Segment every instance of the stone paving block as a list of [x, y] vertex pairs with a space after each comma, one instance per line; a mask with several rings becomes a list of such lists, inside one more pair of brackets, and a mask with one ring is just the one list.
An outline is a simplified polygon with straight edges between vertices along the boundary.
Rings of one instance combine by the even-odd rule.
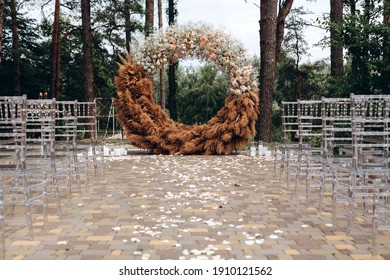
[[325, 236], [326, 239], [330, 241], [341, 241], [346, 240], [346, 238], [345, 234], [340, 234], [342, 235], [337, 235]]
[[294, 249], [284, 249], [284, 252], [288, 255], [298, 255], [300, 254], [298, 250]]
[[84, 210], [80, 212], [82, 213], [80, 214], [100, 214], [104, 211], [100, 210]]
[[41, 244], [42, 241], [34, 240], [20, 240], [12, 242], [11, 246], [36, 246], [40, 244]]
[[[372, 255], [373, 254], [351, 254], [351, 258], [354, 260], [369, 260], [373, 258]], [[382, 257], [381, 259], [383, 259]]]
[[165, 246], [169, 245], [171, 246], [177, 244], [177, 241], [176, 240], [172, 240], [165, 239], [161, 240], [153, 240], [149, 241], [149, 245], [154, 246]]
[[354, 250], [356, 249], [355, 246], [354, 246], [350, 244], [336, 244], [335, 247], [339, 250]]
[[89, 236], [85, 239], [88, 241], [111, 241], [113, 238], [113, 236], [100, 236], [96, 235], [98, 236]]

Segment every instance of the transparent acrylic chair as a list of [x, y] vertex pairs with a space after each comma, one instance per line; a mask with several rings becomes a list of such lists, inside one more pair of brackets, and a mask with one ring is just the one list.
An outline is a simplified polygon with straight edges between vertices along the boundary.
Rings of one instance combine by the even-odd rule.
[[[354, 147], [354, 153], [356, 157], [353, 162], [356, 167], [356, 172], [360, 177], [352, 181], [351, 196], [351, 204], [360, 206], [363, 210], [363, 213], [368, 216], [372, 214], [372, 251], [375, 257], [378, 253], [378, 235], [380, 230], [390, 230], [390, 161], [389, 157], [390, 151], [390, 95], [353, 95], [352, 93], [351, 98], [353, 109], [353, 117], [352, 124]], [[351, 225], [355, 212], [355, 208], [350, 207], [350, 224]], [[372, 202], [372, 213], [369, 210]]]
[[347, 235], [350, 235], [352, 226], [357, 209], [361, 210], [366, 217], [372, 217], [375, 189], [386, 191], [389, 187], [388, 181], [381, 178], [388, 178], [390, 170], [389, 161], [389, 151], [390, 135], [389, 131], [390, 109], [390, 95], [357, 95], [351, 94], [352, 159], [351, 164], [351, 174], [350, 179], [345, 181], [344, 185], [345, 193], [348, 205], [347, 220]]
[[26, 156], [26, 122], [27, 118], [26, 103], [27, 98], [25, 96], [18, 98], [0, 98], [1, 115], [0, 120], [0, 147], [2, 158], [2, 164], [0, 168], [0, 173], [4, 207], [9, 205], [13, 215], [16, 205], [23, 205], [30, 239], [34, 237], [32, 222], [33, 208], [42, 209], [44, 224], [47, 224], [47, 190], [46, 171], [35, 167], [27, 165]]
[[311, 184], [312, 181], [319, 178], [321, 173], [322, 149], [321, 147], [322, 143], [322, 112], [321, 108], [322, 104], [321, 100], [298, 100], [298, 136], [299, 142], [295, 173], [295, 193], [297, 193], [301, 177], [305, 179], [306, 200], [307, 204], [309, 201], [310, 187], [315, 185]]
[[389, 186], [390, 182], [390, 178], [388, 174], [382, 178], [382, 183], [386, 183], [386, 187], [380, 186], [381, 184], [376, 185], [374, 188], [374, 203], [373, 208], [372, 231], [372, 254], [375, 259], [379, 255], [378, 250], [378, 236], [380, 231], [386, 230], [390, 230], [390, 188]]
[[3, 191], [2, 182], [0, 182], [0, 251], [1, 257], [0, 259], [5, 259], [5, 215], [4, 204]]
[[51, 187], [49, 191], [49, 195], [54, 195], [57, 207], [58, 216], [62, 215], [61, 196], [67, 196], [69, 202], [70, 198], [71, 182], [70, 183], [71, 171], [68, 165], [68, 161], [64, 159], [56, 153], [55, 143], [56, 99], [27, 99], [27, 116], [26, 125], [27, 137], [26, 141], [27, 143], [26, 156], [28, 165], [32, 165], [36, 167], [45, 168], [47, 171], [48, 179], [51, 183]]
[[82, 177], [85, 178], [85, 184], [89, 185], [89, 175], [85, 160], [79, 161], [83, 158], [78, 154], [78, 125], [79, 127], [77, 115], [78, 105], [77, 99], [73, 101], [56, 101], [56, 127], [55, 132], [56, 153], [61, 155], [67, 159], [68, 166], [72, 172], [72, 178], [74, 177], [76, 181], [77, 189], [80, 196], [82, 194], [82, 190], [81, 186], [82, 182]]
[[323, 125], [322, 166], [322, 170], [320, 184], [319, 209], [322, 212], [322, 206], [325, 189], [330, 187], [333, 205], [332, 209], [336, 208], [335, 202], [347, 201], [345, 191], [345, 183], [348, 182], [351, 175], [352, 149], [352, 135], [350, 102], [350, 98], [322, 98], [322, 121]]
[[87, 155], [86, 159], [88, 166], [89, 171], [89, 162], [91, 158], [93, 162], [93, 167], [95, 178], [96, 178], [98, 170], [98, 157], [100, 157], [102, 165], [102, 170], [105, 168], [103, 167], [104, 161], [104, 154], [103, 149], [101, 144], [100, 146], [97, 137], [97, 130], [96, 107], [96, 102], [83, 102], [77, 101], [77, 113], [78, 131], [81, 136], [77, 143], [78, 147], [82, 148], [84, 147], [84, 151]]
[[297, 159], [298, 141], [297, 137], [298, 129], [298, 111], [297, 102], [290, 102], [282, 101], [281, 106], [282, 129], [283, 131], [283, 142], [279, 145], [275, 145], [274, 158], [274, 170], [275, 176], [278, 169], [279, 169], [279, 174], [281, 180], [284, 172], [286, 172], [287, 185], [289, 186], [289, 179], [290, 163], [292, 163]]

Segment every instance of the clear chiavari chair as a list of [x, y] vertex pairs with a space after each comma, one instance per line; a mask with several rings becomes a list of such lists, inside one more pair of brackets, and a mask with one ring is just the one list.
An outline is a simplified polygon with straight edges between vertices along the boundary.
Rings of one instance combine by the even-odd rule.
[[[1, 255], [1, 259], [5, 259], [5, 216], [4, 205], [3, 192], [3, 188], [0, 184], [0, 242], [1, 252], [0, 250]], [[1, 182], [0, 182], [1, 185], [3, 183]]]
[[[390, 161], [389, 157], [390, 149], [390, 95], [353, 95], [352, 93], [351, 98], [353, 109], [352, 129], [354, 145], [354, 156], [353, 163], [356, 167], [358, 177], [352, 181], [351, 202], [355, 207], [356, 204], [362, 208], [364, 214], [372, 214], [372, 242], [374, 256], [378, 254], [378, 234], [380, 230], [390, 230]], [[349, 215], [351, 216], [350, 227], [355, 213], [355, 208], [351, 207], [352, 209]], [[372, 202], [372, 213], [367, 205], [371, 206]]]
[[[389, 190], [389, 176], [390, 172], [389, 159], [389, 132], [388, 128], [389, 124], [389, 108], [390, 96], [386, 95], [357, 95], [351, 94], [351, 122], [352, 148], [351, 175], [349, 180], [346, 180], [344, 184], [339, 184], [334, 187], [344, 191], [344, 195], [348, 205], [347, 220], [347, 235], [350, 235], [351, 229], [357, 209], [361, 210], [365, 216], [373, 215], [374, 195], [376, 191], [385, 192]], [[334, 217], [337, 210], [334, 210]]]
[[386, 230], [390, 230], [390, 198], [389, 177], [384, 176], [382, 181], [387, 183], [387, 188], [383, 188], [379, 187], [374, 188], [374, 200], [372, 226], [372, 254], [374, 258], [379, 255], [378, 248], [378, 236], [380, 231]]
[[[339, 189], [338, 184], [342, 184], [348, 182], [351, 172], [352, 151], [351, 118], [351, 107], [350, 98], [326, 98], [322, 97], [322, 126], [323, 135], [322, 139], [323, 143], [322, 148], [322, 170], [320, 184], [319, 211], [322, 211], [322, 206], [325, 189], [330, 187], [332, 198], [332, 203], [336, 203], [340, 190], [342, 198], [345, 196], [343, 188]], [[335, 188], [335, 179], [337, 183], [336, 188]]]
[[382, 178], [377, 178], [377, 183], [379, 179], [383, 180], [378, 184], [375, 184], [374, 191], [373, 223], [372, 232], [372, 252], [374, 257], [378, 255], [378, 235], [380, 231], [385, 230], [390, 230], [390, 178], [388, 170], [390, 169], [389, 152], [390, 154], [390, 99], [387, 97], [383, 104], [384, 108], [384, 133], [387, 134], [384, 140], [384, 153], [385, 159], [384, 166], [387, 172], [383, 172]]
[[95, 178], [96, 178], [98, 169], [98, 156], [100, 156], [102, 164], [104, 163], [104, 154], [102, 150], [102, 146], [98, 145], [97, 137], [97, 133], [96, 106], [95, 102], [81, 102], [77, 101], [77, 113], [78, 131], [81, 135], [81, 140], [78, 141], [77, 145], [81, 148], [85, 146], [87, 149], [87, 157], [85, 158], [89, 167], [90, 158], [92, 158]]
[[9, 205], [11, 209], [11, 213], [14, 214], [16, 205], [20, 205], [24, 206], [24, 212], [28, 229], [28, 234], [31, 240], [34, 235], [32, 222], [33, 208], [42, 209], [44, 224], [47, 222], [47, 188], [46, 171], [32, 166], [27, 165], [26, 154], [27, 145], [26, 140], [26, 128], [27, 114], [26, 105], [27, 99], [24, 95], [23, 97], [4, 97], [0, 98], [1, 110], [0, 115], [0, 147], [2, 158], [2, 164], [0, 167], [0, 175], [2, 183], [2, 196], [4, 207]]
[[62, 212], [61, 198], [66, 195], [69, 201], [70, 197], [71, 181], [71, 171], [68, 162], [56, 153], [55, 137], [56, 109], [56, 99], [27, 99], [27, 118], [26, 122], [27, 142], [27, 160], [28, 164], [32, 164], [37, 167], [44, 168], [47, 170], [48, 179], [51, 183], [51, 187], [49, 191], [49, 195], [54, 195], [56, 202], [58, 215], [61, 216]]
[[308, 203], [310, 191], [310, 182], [320, 177], [321, 171], [322, 150], [321, 146], [322, 142], [322, 121], [321, 100], [298, 100], [298, 137], [299, 141], [298, 150], [298, 154], [295, 171], [295, 193], [297, 193], [301, 177], [305, 178], [306, 202]]
[[[375, 258], [378, 254], [378, 236], [380, 231], [386, 230], [390, 230], [390, 183], [389, 174], [384, 173], [382, 178], [382, 182], [375, 185], [374, 190], [374, 204], [373, 208], [372, 229], [372, 253]], [[379, 178], [376, 179], [379, 180]]]
[[291, 164], [294, 163], [297, 158], [298, 144], [298, 102], [290, 102], [282, 101], [281, 107], [282, 119], [283, 140], [281, 144], [275, 146], [274, 169], [274, 173], [276, 174], [278, 168], [279, 170], [279, 175], [281, 180], [284, 172], [286, 172], [287, 186], [289, 186], [289, 178], [290, 180], [289, 172], [291, 168]]
[[[67, 160], [67, 165], [72, 174], [71, 181], [73, 183], [72, 178], [75, 176], [78, 193], [82, 195], [81, 180], [83, 175], [85, 175], [87, 185], [90, 178], [88, 172], [84, 173], [83, 167], [80, 162], [80, 158], [77, 147], [78, 129], [78, 123], [77, 112], [78, 108], [77, 103], [77, 99], [73, 101], [56, 101], [56, 115], [55, 134], [56, 152], [58, 153]], [[70, 196], [71, 194], [72, 184], [70, 186]], [[68, 200], [71, 201], [71, 195]]]

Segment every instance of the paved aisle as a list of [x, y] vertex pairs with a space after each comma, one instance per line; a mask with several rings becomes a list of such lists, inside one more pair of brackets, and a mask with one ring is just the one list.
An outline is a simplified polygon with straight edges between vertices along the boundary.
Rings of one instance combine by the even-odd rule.
[[[331, 225], [330, 209], [319, 215], [316, 210], [317, 203], [313, 202], [306, 207], [303, 190], [299, 197], [292, 197], [284, 182], [280, 182], [274, 177], [271, 159], [259, 159], [244, 155], [220, 156], [162, 156], [135, 154], [110, 160], [106, 173], [90, 185], [81, 198], [76, 192], [71, 205], [64, 208], [63, 218], [52, 215], [46, 228], [41, 228], [40, 220], [36, 219], [35, 227], [36, 237], [33, 241], [26, 240], [27, 229], [10, 225], [7, 231], [6, 248], [6, 259], [214, 259], [370, 259], [371, 225], [360, 216], [352, 232], [352, 240], [346, 239], [343, 229]], [[381, 258], [390, 259], [390, 231], [380, 233], [380, 248]], [[13, 220], [15, 224], [23, 220], [22, 216]], [[339, 226], [345, 225], [345, 221], [340, 221]], [[330, 206], [330, 197], [325, 202]]]

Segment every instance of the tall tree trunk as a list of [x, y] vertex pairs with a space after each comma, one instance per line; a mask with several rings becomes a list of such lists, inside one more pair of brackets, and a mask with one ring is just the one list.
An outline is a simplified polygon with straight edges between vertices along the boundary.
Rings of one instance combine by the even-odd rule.
[[60, 97], [59, 82], [60, 78], [59, 73], [60, 75], [60, 51], [59, 32], [60, 10], [60, 0], [55, 0], [55, 9], [53, 25], [52, 46], [52, 64], [50, 76], [50, 96], [51, 98], [55, 97], [58, 100]]
[[295, 53], [296, 57], [295, 68], [297, 79], [297, 91], [296, 100], [301, 99], [302, 97], [302, 84], [303, 80], [302, 77], [301, 72], [299, 69], [300, 62], [299, 43], [299, 39], [298, 34], [296, 28], [294, 31], [296, 40], [295, 45]]
[[56, 59], [56, 63], [55, 86], [55, 97], [58, 101], [60, 98], [60, 90], [61, 72], [61, 39], [59, 39], [57, 44]]
[[275, 46], [276, 42], [277, 10], [278, 0], [260, 0], [260, 57], [261, 61], [260, 70], [260, 78], [259, 82], [260, 86], [259, 90], [260, 92], [259, 117], [257, 124], [257, 131], [256, 140], [261, 140], [267, 142], [271, 142], [272, 116], [272, 107], [274, 91], [275, 70], [276, 62], [275, 64], [276, 50]]
[[[358, 73], [359, 63], [359, 53], [358, 46], [353, 46], [355, 47], [350, 47], [348, 51], [350, 52], [352, 56], [351, 63], [351, 72], [354, 73]], [[354, 27], [354, 29], [356, 25], [354, 23], [356, 19], [354, 18], [356, 14], [356, 0], [349, 0], [350, 10], [351, 16], [352, 14]]]
[[[390, 0], [383, 0], [384, 11], [383, 12], [383, 20], [384, 26], [388, 28], [390, 31]], [[388, 37], [385, 37], [383, 44], [383, 59], [384, 65], [390, 65], [390, 41]], [[384, 81], [387, 81], [387, 83], [388, 84], [384, 86], [384, 92], [389, 93], [390, 91], [390, 82], [389, 84], [390, 78], [390, 71], [389, 69], [385, 69], [383, 75]]]
[[[165, 97], [165, 80], [164, 69], [164, 65], [162, 65], [162, 66], [159, 73], [160, 78], [159, 99], [159, 104], [163, 110], [166, 106]], [[163, 25], [162, 6], [162, 0], [158, 0], [158, 21], [159, 29], [162, 29]]]
[[0, 66], [2, 62], [3, 44], [3, 32], [4, 14], [5, 4], [5, 0], [0, 0]]
[[[383, 0], [383, 22], [384, 26], [388, 28], [390, 31], [390, 0]], [[384, 50], [384, 61], [389, 61], [390, 51], [390, 41], [388, 37], [385, 37], [384, 40], [383, 44]]]
[[282, 46], [284, 35], [285, 24], [285, 20], [289, 13], [292, 7], [294, 0], [287, 0], [283, 1], [279, 0], [279, 10], [277, 18], [276, 40], [276, 44], [275, 59], [276, 63], [278, 62]]
[[12, 0], [11, 3], [11, 10], [12, 26], [12, 30], [13, 52], [13, 87], [14, 95], [19, 96], [21, 95], [20, 82], [20, 58], [19, 39], [18, 30], [17, 9], [17, 5], [16, 0]]
[[[84, 68], [84, 76], [85, 98], [87, 102], [94, 102], [94, 83], [93, 73], [92, 50], [92, 45], [93, 41], [92, 36], [91, 22], [90, 13], [91, 9], [90, 8], [90, 0], [82, 0], [81, 4], [83, 35], [83, 46]], [[93, 135], [90, 134], [92, 133], [88, 133], [87, 137], [92, 139]], [[89, 127], [88, 130], [92, 130]]]
[[177, 113], [176, 98], [176, 91], [177, 87], [176, 80], [176, 68], [178, 64], [177, 61], [176, 63], [170, 64], [168, 68], [168, 85], [169, 89], [168, 100], [168, 108], [170, 115], [171, 119], [175, 121], [178, 119]]
[[145, 33], [147, 36], [151, 33], [153, 32], [154, 26], [154, 0], [145, 0]]
[[82, 4], [81, 8], [82, 14], [83, 39], [83, 46], [84, 68], [85, 92], [85, 99], [89, 102], [94, 101], [94, 90], [93, 85], [94, 87], [92, 56], [92, 34], [90, 14], [90, 0], [82, 0]]
[[[178, 62], [169, 65], [168, 74], [168, 84], [169, 88], [168, 103], [168, 111], [169, 109], [171, 119], [175, 120], [176, 122], [177, 118], [176, 96], [176, 74], [175, 76], [177, 65], [178, 67]], [[176, 19], [175, 18], [176, 13], [175, 10], [175, 1], [173, 0], [169, 0], [168, 3], [168, 21], [169, 25], [171, 25], [175, 24]]]
[[125, 32], [126, 48], [129, 53], [131, 52], [131, 13], [130, 0], [125, 0], [124, 3], [124, 9], [125, 27]]
[[[363, 94], [371, 94], [371, 85], [368, 83], [366, 81], [363, 77], [368, 77], [370, 76], [368, 64], [369, 50], [368, 46], [365, 45], [367, 44], [363, 44], [361, 48], [361, 53], [360, 64], [359, 66], [361, 70], [362, 76], [360, 80], [360, 86], [362, 95]], [[365, 38], [368, 38], [370, 32], [368, 26], [370, 22], [372, 11], [372, 4], [373, 6], [372, 0], [364, 0], [363, 8], [364, 12], [364, 18], [365, 24], [363, 24], [363, 33]]]
[[341, 45], [341, 35], [337, 28], [336, 29], [334, 25], [342, 24], [343, 16], [343, 1], [337, 0], [330, 0], [330, 23], [331, 21], [330, 35], [331, 45], [330, 49], [331, 69], [331, 76], [340, 81], [343, 77], [344, 70], [343, 63], [343, 48]]

